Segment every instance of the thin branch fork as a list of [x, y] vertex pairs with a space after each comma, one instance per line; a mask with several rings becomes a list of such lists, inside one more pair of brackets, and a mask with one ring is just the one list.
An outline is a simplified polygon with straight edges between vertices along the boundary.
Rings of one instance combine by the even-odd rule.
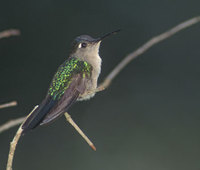
[[1, 133], [7, 130], [20, 124], [24, 121], [26, 117], [22, 117], [12, 120], [10, 120], [4, 124], [0, 126], [0, 133]]
[[[34, 108], [25, 119], [23, 116], [22, 118], [18, 119], [18, 122], [16, 121], [14, 121], [15, 125], [16, 124], [20, 122], [22, 121], [22, 122], [15, 135], [11, 143], [10, 144], [10, 149], [8, 157], [7, 167], [6, 170], [12, 170], [12, 167], [14, 155], [16, 148], [18, 142], [20, 138], [23, 131], [22, 127], [24, 123], [28, 118], [35, 110], [38, 106], [35, 106]], [[94, 145], [89, 139], [82, 131], [78, 126], [73, 120], [70, 115], [69, 115], [66, 111], [65, 116], [67, 120], [78, 132], [85, 140], [94, 151], [96, 151], [96, 147]], [[12, 122], [9, 123], [13, 125], [13, 122]], [[6, 124], [3, 126], [5, 126], [4, 129], [6, 128]], [[7, 127], [9, 126], [7, 122]]]
[[11, 143], [10, 144], [10, 149], [8, 157], [7, 166], [6, 170], [12, 170], [12, 167], [14, 155], [17, 144], [21, 136], [23, 130], [22, 128], [23, 124], [27, 119], [34, 111], [38, 106], [35, 106], [34, 108], [29, 114], [23, 121], [23, 122], [18, 129], [15, 136], [14, 137]]

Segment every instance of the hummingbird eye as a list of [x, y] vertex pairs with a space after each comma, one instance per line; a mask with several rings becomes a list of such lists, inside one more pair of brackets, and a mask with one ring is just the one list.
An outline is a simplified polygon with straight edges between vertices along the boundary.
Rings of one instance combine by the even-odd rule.
[[87, 47], [87, 43], [81, 43], [81, 48], [86, 48]]

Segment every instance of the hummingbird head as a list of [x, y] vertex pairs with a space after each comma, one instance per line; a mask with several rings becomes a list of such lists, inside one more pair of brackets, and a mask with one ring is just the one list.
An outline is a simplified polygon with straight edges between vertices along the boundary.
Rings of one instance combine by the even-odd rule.
[[76, 37], [72, 44], [72, 49], [71, 56], [75, 56], [76, 57], [84, 59], [82, 60], [87, 60], [87, 58], [98, 56], [100, 44], [102, 40], [111, 35], [116, 33], [120, 31], [121, 30], [117, 30], [112, 32], [111, 32], [102, 36], [98, 38], [92, 38], [91, 36], [87, 35], [83, 35]]

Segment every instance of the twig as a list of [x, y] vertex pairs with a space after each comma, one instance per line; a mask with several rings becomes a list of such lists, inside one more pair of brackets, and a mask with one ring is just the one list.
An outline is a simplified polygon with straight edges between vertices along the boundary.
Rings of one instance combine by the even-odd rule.
[[18, 129], [18, 132], [17, 130], [16, 134], [13, 139], [11, 143], [10, 144], [10, 149], [8, 157], [7, 167], [6, 170], [12, 170], [12, 167], [14, 155], [16, 147], [17, 144], [21, 136], [22, 132], [23, 131], [22, 126], [25, 121], [32, 113], [38, 106], [35, 106], [34, 108], [29, 114], [23, 122]]
[[16, 106], [17, 104], [17, 102], [15, 101], [13, 101], [8, 103], [2, 104], [0, 105], [0, 109], [8, 107]]
[[14, 137], [12, 142], [10, 144], [10, 149], [8, 157], [7, 167], [6, 170], [12, 170], [12, 165], [15, 151], [16, 147], [17, 144], [21, 136], [22, 130], [22, 125], [21, 125], [16, 133], [15, 137]]
[[11, 36], [16, 36], [20, 35], [20, 31], [16, 29], [10, 29], [8, 30], [7, 30], [0, 32], [0, 39], [5, 38], [7, 38]]
[[66, 119], [76, 130], [85, 140], [94, 151], [96, 151], [96, 147], [94, 145], [90, 140], [83, 132], [73, 120], [70, 115], [66, 112], [65, 115]]
[[200, 22], [200, 16], [196, 16], [198, 17], [194, 17], [181, 23], [167, 31], [159, 35], [152, 38], [143, 45], [133, 52], [129, 54], [113, 69], [107, 76], [103, 82], [103, 83], [100, 84], [99, 88], [104, 88], [104, 89], [108, 87], [113, 79], [120, 73], [122, 69], [126, 67], [126, 65], [130, 63], [131, 61], [139, 56], [145, 52], [153, 46], [166, 39], [170, 37], [184, 29], [193, 25], [199, 22]]
[[2, 132], [7, 130], [18, 125], [22, 123], [26, 117], [22, 117], [20, 118], [16, 118], [18, 119], [11, 120], [0, 126], [0, 133], [2, 133]]

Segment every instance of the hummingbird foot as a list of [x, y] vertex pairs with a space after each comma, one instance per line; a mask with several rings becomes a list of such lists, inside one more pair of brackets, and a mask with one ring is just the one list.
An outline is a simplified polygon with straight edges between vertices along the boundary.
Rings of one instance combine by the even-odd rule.
[[97, 92], [101, 92], [101, 91], [105, 90], [105, 88], [101, 86], [100, 86], [95, 89], [91, 90], [87, 92], [87, 95], [91, 95], [97, 93]]
[[87, 100], [91, 98], [91, 97], [95, 97], [93, 96], [98, 92], [105, 90], [106, 89], [102, 86], [97, 87], [96, 89], [90, 90], [86, 92], [82, 95], [79, 96], [78, 101]]

